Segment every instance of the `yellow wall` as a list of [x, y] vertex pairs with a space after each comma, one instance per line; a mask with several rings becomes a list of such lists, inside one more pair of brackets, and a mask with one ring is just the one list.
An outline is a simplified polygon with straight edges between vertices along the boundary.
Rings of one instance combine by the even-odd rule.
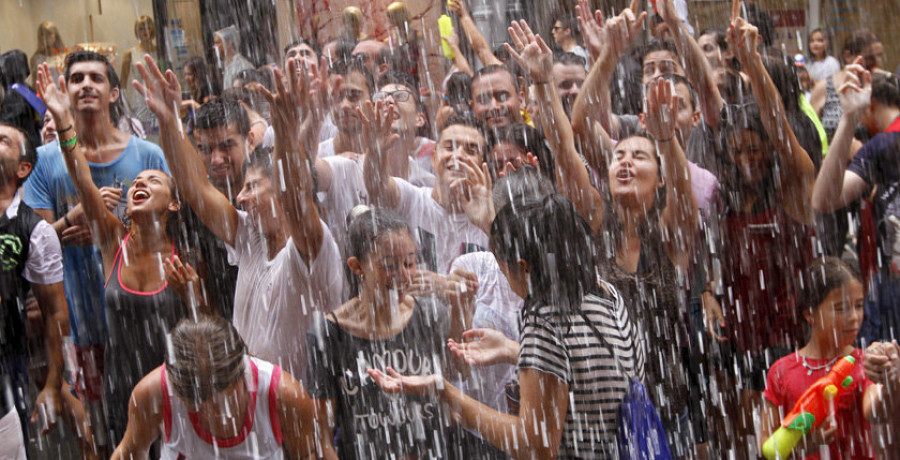
[[152, 17], [152, 0], [0, 0], [0, 51], [4, 52], [13, 49], [20, 49], [30, 56], [35, 51], [37, 42], [37, 26], [45, 20], [55, 21], [67, 47], [88, 41], [111, 42], [118, 46], [118, 55], [137, 43], [134, 34], [134, 21], [141, 15], [145, 14]]

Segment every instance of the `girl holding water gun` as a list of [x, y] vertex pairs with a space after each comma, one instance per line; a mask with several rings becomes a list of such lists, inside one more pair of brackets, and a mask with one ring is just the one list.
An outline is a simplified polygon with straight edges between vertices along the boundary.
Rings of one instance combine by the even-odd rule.
[[[895, 401], [887, 401], [888, 395], [900, 389], [900, 378], [880, 379], [892, 389], [868, 379], [864, 364], [865, 352], [853, 346], [862, 323], [865, 290], [857, 274], [841, 260], [833, 257], [816, 259], [801, 275], [801, 291], [798, 299], [799, 313], [810, 330], [809, 340], [804, 347], [777, 361], [769, 368], [761, 424], [762, 437], [759, 441], [765, 441], [780, 425], [784, 418], [793, 418], [795, 406], [807, 390], [828, 374], [844, 356], [852, 356], [852, 368], [849, 372], [852, 382], [841, 377], [843, 384], [832, 401], [826, 400], [821, 392], [815, 393], [822, 404], [822, 410], [817, 410], [810, 398], [803, 405], [802, 412], [812, 413], [815, 418], [806, 436], [793, 447], [793, 458], [818, 459], [823, 451], [830, 451], [830, 459], [875, 459], [869, 423], [883, 423], [889, 414], [895, 413], [898, 406]], [[791, 457], [789, 449], [778, 453], [781, 458]], [[884, 347], [896, 347], [896, 344], [872, 344]], [[900, 363], [898, 359], [890, 362], [895, 368]], [[895, 375], [898, 369], [891, 369]], [[890, 364], [881, 367], [890, 368]]]

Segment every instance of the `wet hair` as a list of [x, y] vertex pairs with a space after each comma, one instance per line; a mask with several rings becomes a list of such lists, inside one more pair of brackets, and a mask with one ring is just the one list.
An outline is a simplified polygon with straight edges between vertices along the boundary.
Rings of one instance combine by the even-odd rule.
[[860, 276], [857, 270], [837, 257], [825, 256], [815, 260], [800, 273], [797, 305], [800, 313], [818, 308], [830, 292], [843, 286], [852, 281], [860, 281]]
[[830, 35], [827, 31], [822, 28], [816, 28], [810, 32], [807, 38], [807, 51], [811, 60], [815, 62], [816, 57], [811, 50], [809, 46], [813, 35], [817, 33], [822, 34], [828, 44], [825, 48], [824, 53], [826, 58], [829, 54], [829, 47], [831, 44], [831, 39]]
[[271, 179], [274, 178], [273, 159], [274, 149], [270, 147], [257, 146], [250, 154], [245, 162], [242, 166], [242, 174], [246, 177], [247, 172], [251, 169], [256, 169], [261, 171], [263, 175]]
[[496, 258], [511, 267], [516, 267], [520, 259], [525, 261], [529, 267], [528, 278], [530, 291], [523, 308], [523, 316], [535, 315], [540, 307], [549, 305], [555, 307], [558, 318], [567, 328], [571, 323], [571, 316], [579, 313], [585, 295], [590, 293], [601, 294], [601, 289], [598, 284], [593, 240], [589, 226], [566, 198], [558, 194], [551, 194], [539, 200], [529, 200], [521, 196], [515, 197], [499, 211], [491, 226], [490, 245]]
[[473, 116], [465, 115], [454, 115], [445, 122], [438, 137], [438, 142], [441, 139], [443, 132], [450, 127], [456, 125], [466, 126], [477, 130], [485, 140], [486, 143], [488, 138], [486, 126], [479, 120]]
[[[32, 165], [32, 172], [37, 163], [38, 159], [37, 150], [37, 146], [40, 145], [39, 139], [36, 138], [21, 127], [11, 123], [3, 121], [0, 121], [0, 126], [8, 127], [17, 131], [20, 135], [22, 139], [20, 146], [20, 152], [19, 163], [28, 163]], [[24, 178], [17, 179], [17, 186], [20, 186], [24, 183], [28, 176]]]
[[[72, 66], [77, 63], [88, 62], [98, 62], [104, 64], [106, 68], [106, 74], [110, 88], [110, 92], [114, 89], [120, 89], [120, 94], [116, 101], [109, 105], [110, 118], [113, 125], [117, 125], [119, 121], [126, 113], [124, 102], [124, 95], [121, 89], [121, 83], [117, 74], [113, 66], [105, 56], [99, 53], [91, 51], [78, 50], [68, 54], [65, 61], [65, 68], [64, 79], [68, 83], [70, 79]], [[132, 133], [138, 132], [129, 118], [129, 127]]]
[[353, 60], [352, 53], [355, 46], [354, 42], [347, 41], [343, 39], [334, 39], [326, 42], [326, 46], [332, 42], [336, 42], [333, 54], [331, 57], [332, 64], [336, 62]]
[[[485, 155], [490, 155], [499, 144], [506, 143], [513, 144], [525, 152], [530, 152], [537, 158], [540, 171], [555, 187], [556, 182], [555, 171], [555, 161], [552, 153], [543, 135], [537, 130], [523, 123], [515, 123], [496, 130], [491, 130], [491, 135], [487, 138], [488, 142]], [[492, 175], [496, 178], [493, 162], [487, 161]]]
[[771, 16], [756, 5], [751, 3], [747, 3], [744, 5], [746, 12], [746, 19], [748, 23], [757, 27], [759, 37], [763, 46], [767, 47], [772, 45], [775, 32], [775, 26]]
[[775, 85], [781, 98], [786, 111], [790, 113], [800, 111], [800, 97], [802, 93], [796, 69], [791, 58], [787, 57], [779, 48], [768, 48], [762, 52], [762, 59], [767, 72]]
[[[879, 40], [875, 33], [868, 29], [863, 28], [852, 31], [844, 40], [842, 48], [842, 54], [841, 58], [843, 59], [845, 55], [855, 56], [862, 55], [869, 46]], [[850, 62], [843, 63], [847, 66]]]
[[675, 58], [675, 60], [680, 62], [680, 55], [674, 41], [668, 40], [662, 41], [664, 40], [653, 39], [642, 48], [641, 48], [637, 59], [642, 67], [644, 60], [649, 53], [660, 51], [666, 51], [671, 53]]
[[524, 200], [542, 200], [545, 196], [555, 193], [555, 184], [531, 165], [524, 165], [497, 180], [493, 188], [492, 199], [495, 209], [501, 209], [511, 202], [514, 198], [518, 197]]
[[233, 325], [221, 317], [201, 314], [196, 320], [183, 318], [171, 332], [171, 345], [166, 361], [166, 379], [178, 396], [191, 403], [198, 404], [208, 400], [217, 393], [222, 391], [243, 378], [246, 364], [247, 347]]
[[[474, 92], [474, 86], [479, 79], [485, 76], [498, 73], [507, 73], [512, 81], [516, 91], [520, 91], [520, 83], [516, 73], [507, 66], [494, 64], [492, 65], [485, 66], [475, 72], [471, 80], [471, 87]], [[469, 96], [473, 98], [473, 95]]]
[[284, 47], [283, 54], [286, 55], [290, 49], [303, 45], [307, 45], [315, 52], [317, 56], [321, 56], [321, 52], [319, 47], [312, 41], [304, 38], [300, 38], [291, 42], [291, 43]]
[[374, 250], [376, 242], [383, 235], [394, 232], [405, 232], [411, 236], [410, 228], [405, 220], [392, 210], [374, 207], [357, 206], [350, 212], [348, 230], [348, 257], [354, 257], [363, 262], [367, 259], [368, 255]]
[[871, 100], [887, 106], [900, 108], [900, 79], [896, 74], [884, 73], [873, 73], [872, 82], [872, 93]]
[[361, 74], [364, 78], [366, 86], [369, 90], [370, 96], [375, 92], [375, 85], [373, 76], [360, 60], [356, 59], [345, 59], [333, 63], [329, 70], [329, 76], [334, 75], [340, 75], [345, 77], [354, 72]]
[[237, 100], [228, 98], [215, 98], [204, 104], [195, 112], [195, 129], [205, 130], [219, 128], [226, 128], [233, 125], [241, 136], [245, 137], [249, 134], [250, 128], [250, 123], [246, 110]]
[[145, 24], [149, 24], [150, 36], [151, 40], [156, 38], [156, 30], [154, 20], [150, 16], [146, 15], [142, 15], [135, 21], [134, 28], [135, 37], [139, 38], [139, 34], [138, 32], [140, 25]]
[[586, 65], [586, 61], [584, 57], [571, 52], [562, 52], [560, 53], [554, 53], [554, 64], [570, 65], [574, 65], [581, 66], [582, 68]]
[[511, 61], [511, 56], [509, 52], [506, 48], [504, 44], [501, 44], [492, 49], [492, 52], [497, 59], [504, 63]]

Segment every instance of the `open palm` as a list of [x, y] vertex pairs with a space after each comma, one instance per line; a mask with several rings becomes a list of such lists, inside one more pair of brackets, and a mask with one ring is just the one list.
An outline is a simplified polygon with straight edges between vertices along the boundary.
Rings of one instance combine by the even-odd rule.
[[546, 81], [552, 77], [553, 59], [552, 51], [540, 36], [533, 33], [526, 21], [512, 22], [508, 30], [515, 48], [505, 43], [507, 49], [516, 62], [528, 72], [531, 79], [535, 81]]
[[71, 124], [66, 121], [71, 118], [71, 104], [66, 89], [64, 77], [60, 76], [58, 84], [54, 83], [53, 78], [48, 66], [45, 62], [38, 67], [37, 87], [47, 108], [52, 115], [58, 129], [64, 129]]
[[177, 78], [172, 70], [167, 70], [164, 75], [155, 61], [148, 53], [145, 57], [145, 63], [138, 62], [136, 66], [143, 82], [135, 80], [132, 83], [135, 89], [144, 96], [148, 107], [157, 117], [162, 122], [177, 119], [177, 111], [181, 104], [181, 88]]

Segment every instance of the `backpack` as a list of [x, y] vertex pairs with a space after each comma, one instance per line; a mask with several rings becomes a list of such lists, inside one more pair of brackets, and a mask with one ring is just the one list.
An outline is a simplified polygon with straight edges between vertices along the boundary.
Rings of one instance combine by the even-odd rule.
[[[620, 460], [673, 460], [658, 412], [647, 394], [645, 386], [636, 377], [630, 377], [629, 386], [619, 408], [617, 419], [618, 423], [617, 446]], [[615, 349], [597, 329], [589, 318], [582, 311], [581, 316], [600, 342], [611, 349], [615, 358]]]

